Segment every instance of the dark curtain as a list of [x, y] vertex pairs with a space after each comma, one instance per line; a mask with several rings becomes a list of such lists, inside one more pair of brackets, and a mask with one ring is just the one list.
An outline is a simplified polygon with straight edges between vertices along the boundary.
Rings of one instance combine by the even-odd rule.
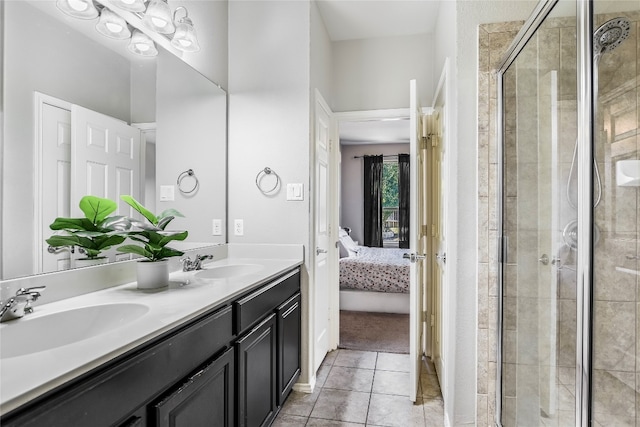
[[383, 156], [364, 156], [364, 240], [364, 246], [373, 247], [382, 247], [382, 182]]
[[408, 154], [398, 154], [398, 176], [399, 216], [398, 220], [399, 232], [399, 248], [409, 248], [409, 242], [410, 230], [409, 231], [410, 217], [410, 159]]

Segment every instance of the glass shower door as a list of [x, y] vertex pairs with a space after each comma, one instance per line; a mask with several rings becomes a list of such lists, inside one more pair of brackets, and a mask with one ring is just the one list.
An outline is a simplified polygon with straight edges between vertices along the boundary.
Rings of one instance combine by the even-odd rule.
[[502, 287], [502, 426], [562, 426], [575, 424], [575, 377], [576, 305], [575, 234], [576, 218], [575, 203], [576, 165], [573, 159], [576, 137], [576, 44], [575, 17], [554, 17], [552, 12], [523, 47], [513, 62], [502, 75], [503, 173], [502, 216], [504, 244]]
[[640, 266], [640, 245], [639, 241], [640, 221], [640, 155], [639, 150], [640, 90], [640, 41], [638, 27], [640, 23], [640, 1], [623, 2], [595, 1], [594, 6], [594, 89], [595, 114], [594, 131], [594, 145], [597, 168], [594, 168], [594, 218], [593, 271], [592, 368], [591, 419], [594, 426], [636, 426], [640, 421]]

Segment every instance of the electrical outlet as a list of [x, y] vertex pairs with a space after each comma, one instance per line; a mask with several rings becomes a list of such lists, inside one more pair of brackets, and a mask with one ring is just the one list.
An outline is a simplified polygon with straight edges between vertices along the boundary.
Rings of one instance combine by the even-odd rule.
[[221, 236], [222, 234], [222, 228], [221, 219], [213, 219], [212, 222], [212, 235], [217, 236]]
[[243, 220], [241, 219], [235, 219], [234, 222], [234, 235], [238, 236], [242, 236], [244, 233], [243, 228]]

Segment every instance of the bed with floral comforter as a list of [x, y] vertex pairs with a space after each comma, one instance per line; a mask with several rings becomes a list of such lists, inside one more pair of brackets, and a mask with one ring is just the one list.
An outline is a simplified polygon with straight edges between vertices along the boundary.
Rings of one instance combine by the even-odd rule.
[[341, 289], [351, 289], [392, 293], [409, 293], [409, 259], [402, 258], [405, 253], [409, 253], [409, 249], [385, 248], [374, 248], [359, 246], [356, 255], [339, 259], [339, 280]]

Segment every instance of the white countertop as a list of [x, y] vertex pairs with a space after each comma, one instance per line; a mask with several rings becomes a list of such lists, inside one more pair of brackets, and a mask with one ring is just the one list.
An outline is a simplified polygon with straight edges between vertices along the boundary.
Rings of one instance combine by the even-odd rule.
[[[302, 254], [300, 258], [276, 259], [250, 258], [226, 258], [205, 264], [206, 267], [237, 264], [256, 264], [262, 267], [258, 272], [226, 279], [201, 279], [193, 272], [176, 272], [171, 274], [169, 287], [155, 291], [139, 291], [135, 282], [65, 299], [35, 307], [34, 313], [19, 319], [0, 324], [0, 345], [10, 345], [2, 340], [2, 331], [12, 327], [12, 322], [28, 321], [54, 313], [83, 307], [107, 304], [133, 303], [145, 306], [148, 311], [125, 326], [110, 330], [87, 339], [44, 351], [0, 360], [0, 414], [5, 414], [46, 392], [80, 375], [89, 371], [169, 330], [190, 320], [205, 312], [254, 288], [303, 263]], [[37, 336], [24, 336], [25, 340], [31, 339], [38, 340]]]

